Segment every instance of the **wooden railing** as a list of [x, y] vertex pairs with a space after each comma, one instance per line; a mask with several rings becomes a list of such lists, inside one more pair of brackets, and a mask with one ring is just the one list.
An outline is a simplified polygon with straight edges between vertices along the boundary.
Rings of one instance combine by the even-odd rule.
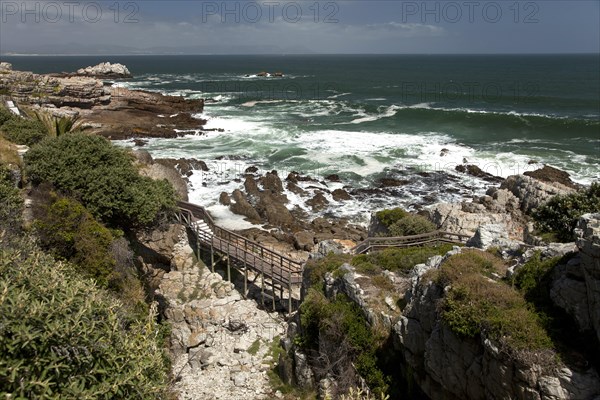
[[[268, 277], [279, 284], [286, 286], [300, 284], [302, 280], [302, 274], [304, 263], [292, 259], [247, 238], [217, 225], [210, 214], [202, 206], [186, 202], [178, 202], [179, 211], [177, 215], [178, 220], [192, 229], [203, 244], [226, 254], [234, 260]], [[203, 221], [209, 228], [211, 232], [205, 232], [198, 228], [196, 221]]]
[[429, 233], [409, 236], [395, 237], [370, 237], [356, 246], [352, 250], [352, 254], [364, 254], [372, 251], [376, 251], [391, 247], [396, 247], [401, 248], [406, 247], [421, 246], [444, 243], [465, 244], [470, 237], [471, 236], [461, 234], [442, 231], [435, 231]]

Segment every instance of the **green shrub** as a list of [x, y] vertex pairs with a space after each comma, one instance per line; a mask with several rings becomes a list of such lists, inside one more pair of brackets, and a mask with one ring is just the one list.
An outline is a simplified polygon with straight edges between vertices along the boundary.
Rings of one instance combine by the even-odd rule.
[[326, 337], [329, 342], [341, 344], [338, 349], [340, 360], [328, 360], [334, 367], [334, 373], [345, 374], [344, 368], [352, 368], [350, 362], [354, 365], [359, 375], [364, 379], [371, 390], [378, 395], [387, 393], [389, 386], [389, 380], [383, 373], [378, 365], [377, 352], [381, 344], [381, 339], [374, 332], [368, 324], [362, 313], [360, 307], [342, 295], [338, 295], [333, 301], [329, 301], [323, 294], [315, 290], [311, 290], [300, 307], [301, 328], [301, 345], [306, 348], [316, 350], [318, 349], [320, 338]]
[[175, 206], [175, 196], [173, 187], [166, 181], [155, 181], [149, 178], [140, 176], [133, 164], [132, 158], [125, 150], [117, 148], [104, 138], [77, 133], [61, 135], [55, 139], [49, 139], [32, 148], [25, 156], [26, 172], [34, 184], [48, 182], [61, 191], [80, 200], [87, 209], [97, 218], [109, 225], [126, 229], [135, 226], [143, 226], [152, 224]]
[[342, 266], [343, 264], [351, 261], [352, 256], [347, 254], [335, 254], [331, 253], [322, 259], [316, 261], [312, 260], [308, 261], [305, 267], [306, 273], [309, 278], [310, 287], [317, 288], [322, 291], [325, 274], [328, 272], [333, 272]]
[[409, 214], [390, 225], [388, 229], [391, 236], [396, 237], [422, 234], [431, 232], [436, 230], [436, 225], [423, 216], [417, 215], [411, 215]]
[[575, 241], [573, 230], [576, 226], [578, 220], [583, 214], [596, 212], [600, 212], [600, 182], [595, 182], [586, 190], [562, 196], [556, 196], [551, 199], [532, 213], [536, 227], [540, 231], [554, 233], [558, 239], [563, 242]]
[[0, 164], [0, 234], [3, 230], [7, 234], [11, 235], [19, 231], [22, 225], [23, 199], [12, 181], [12, 176], [9, 169]]
[[14, 113], [13, 115], [8, 109], [1, 105], [0, 106], [0, 126], [1, 126], [6, 122], [14, 117]]
[[377, 219], [385, 226], [389, 228], [393, 224], [399, 220], [407, 216], [409, 214], [401, 208], [395, 208], [393, 209], [388, 209], [377, 212], [376, 215]]
[[110, 252], [111, 246], [114, 238], [111, 232], [95, 220], [91, 214], [78, 202], [68, 198], [51, 194], [47, 205], [41, 205], [34, 225], [42, 246], [55, 256], [75, 263], [85, 275], [94, 279], [102, 286], [107, 286], [114, 274], [116, 263]]
[[352, 261], [352, 265], [356, 266], [363, 265], [367, 263], [378, 266], [383, 269], [391, 271], [398, 271], [404, 273], [408, 273], [415, 265], [426, 262], [429, 258], [435, 255], [444, 255], [454, 247], [448, 243], [440, 246], [413, 247], [407, 248], [389, 248], [385, 250], [364, 255], [355, 256]]
[[501, 261], [494, 261], [494, 256], [488, 253], [472, 251], [453, 256], [442, 265], [438, 279], [443, 286], [450, 286], [441, 304], [442, 318], [455, 333], [464, 337], [474, 337], [481, 334], [499, 343], [508, 351], [533, 351], [553, 348], [553, 344], [544, 327], [541, 318], [530, 307], [523, 295], [503, 282], [491, 280], [486, 276], [501, 266]]
[[21, 243], [15, 250], [0, 248], [0, 397], [26, 399], [165, 399], [169, 367], [163, 349], [164, 329], [157, 325], [152, 314], [141, 320], [137, 320], [124, 312], [122, 305], [107, 292], [96, 288], [92, 281], [85, 280], [73, 273], [67, 264], [56, 262], [27, 243]]
[[43, 140], [47, 135], [47, 131], [44, 125], [40, 121], [21, 118], [22, 117], [15, 117], [6, 121], [0, 128], [4, 137], [9, 140], [17, 144], [31, 146]]

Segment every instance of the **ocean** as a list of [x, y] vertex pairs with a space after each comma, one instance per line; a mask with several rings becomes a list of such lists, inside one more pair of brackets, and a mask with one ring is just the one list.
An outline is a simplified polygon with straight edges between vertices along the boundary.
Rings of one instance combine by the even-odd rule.
[[[218, 204], [218, 193], [241, 187], [240, 176], [248, 166], [256, 166], [263, 171], [277, 170], [283, 178], [292, 170], [321, 180], [329, 174], [339, 174], [342, 183], [327, 183], [328, 190], [344, 187], [355, 196], [353, 201], [332, 202], [322, 214], [349, 217], [358, 222], [366, 222], [370, 212], [386, 207], [401, 206], [412, 209], [442, 201], [455, 201], [485, 192], [489, 182], [455, 172], [455, 167], [463, 163], [476, 164], [484, 171], [503, 177], [539, 168], [543, 163], [568, 171], [576, 182], [587, 184], [600, 178], [600, 54], [588, 55], [346, 55], [205, 56], [1, 57], [15, 68], [40, 73], [71, 71], [104, 61], [119, 62], [128, 66], [135, 78], [113, 83], [119, 86], [207, 100], [204, 112], [199, 117], [208, 120], [206, 128], [223, 129], [204, 133], [190, 132], [178, 139], [150, 139], [145, 147], [154, 157], [195, 158], [206, 161], [211, 171], [207, 173], [197, 172], [191, 177], [190, 200], [208, 206], [221, 221], [236, 221], [235, 227], [243, 227], [243, 223]], [[381, 178], [394, 178], [402, 185], [381, 189]], [[308, 210], [297, 195], [288, 192], [291, 204]], [[262, 71], [272, 73], [281, 72], [283, 77], [258, 77]], [[119, 145], [132, 147], [132, 141], [122, 141]]]

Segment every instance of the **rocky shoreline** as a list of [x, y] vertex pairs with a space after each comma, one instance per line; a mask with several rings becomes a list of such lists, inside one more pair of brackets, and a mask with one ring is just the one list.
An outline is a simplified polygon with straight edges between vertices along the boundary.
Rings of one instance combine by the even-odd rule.
[[[273, 388], [269, 373], [278, 370], [284, 382], [319, 392], [322, 399], [336, 387], [335, 379], [321, 373], [294, 342], [302, 325], [297, 312], [288, 320], [276, 312], [269, 312], [250, 297], [244, 300], [235, 279], [227, 283], [222, 272], [213, 272], [193, 253], [186, 230], [175, 223], [152, 232], [138, 232], [135, 237], [137, 261], [164, 319], [173, 327], [169, 343], [173, 364], [173, 386], [181, 399], [261, 399], [284, 398], [283, 394]], [[381, 277], [403, 301], [403, 306], [374, 286], [371, 280], [346, 263], [337, 274], [325, 275], [325, 295], [331, 299], [342, 293], [360, 308], [371, 327], [382, 327], [390, 335], [394, 351], [403, 371], [410, 371], [422, 394], [435, 399], [481, 398], [582, 399], [600, 397], [600, 377], [594, 367], [559, 364], [559, 368], [547, 369], [540, 360], [516, 360], [508, 357], [490, 341], [468, 341], [456, 336], [441, 322], [437, 306], [447, 289], [428, 279], [428, 271], [436, 270], [450, 256], [464, 251], [457, 247], [445, 256], [435, 256], [413, 268], [407, 277], [387, 271]], [[503, 179], [489, 175], [467, 163], [456, 170], [489, 182], [487, 193], [459, 203], [434, 203], [414, 208], [444, 231], [471, 236], [467, 246], [483, 250], [491, 248], [521, 265], [537, 252], [546, 258], [572, 254], [567, 263], [558, 266], [552, 277], [551, 297], [555, 305], [573, 317], [581, 331], [594, 332], [600, 342], [600, 214], [587, 214], [578, 222], [576, 243], [550, 245], [535, 235], [529, 214], [552, 197], [572, 193], [582, 188], [565, 173], [548, 166], [536, 171]], [[348, 253], [353, 246], [375, 233], [376, 218], [369, 229], [329, 215], [315, 217], [305, 210], [317, 212], [352, 199], [370, 196], [408, 184], [397, 177], [382, 178], [374, 188], [353, 189], [335, 174], [319, 179], [293, 172], [282, 177], [278, 171], [261, 172], [254, 166], [235, 177], [244, 188], [219, 194], [219, 204], [257, 226], [239, 233], [297, 260], [320, 259], [330, 253]], [[73, 121], [73, 128], [115, 139], [138, 138], [169, 138], [191, 132], [202, 132], [203, 121], [192, 116], [202, 111], [205, 102], [108, 86], [101, 79], [130, 76], [127, 68], [105, 66], [83, 69], [75, 76], [54, 76], [15, 71], [6, 63], [0, 64], [0, 92], [13, 99], [26, 114], [37, 113]], [[182, 200], [188, 200], [189, 178], [195, 171], [210, 171], [206, 162], [194, 159], [154, 159], [148, 152], [138, 148], [133, 152], [142, 175], [171, 182]], [[335, 342], [323, 347], [323, 353], [335, 352]], [[303, 207], [291, 201], [289, 193], [296, 195]], [[437, 179], [424, 171], [422, 179]]]
[[0, 63], [0, 93], [11, 98], [24, 113], [34, 116], [40, 114], [58, 120], [65, 119], [71, 121], [72, 129], [81, 130], [106, 137], [113, 140], [120, 139], [154, 137], [170, 138], [201, 131], [205, 122], [192, 116], [203, 111], [204, 100], [188, 100], [175, 96], [166, 96], [158, 93], [128, 90], [105, 83], [104, 79], [120, 77], [125, 73], [114, 73], [102, 66], [92, 67], [75, 74], [53, 74], [41, 75], [30, 72], [15, 71], [9, 63]]

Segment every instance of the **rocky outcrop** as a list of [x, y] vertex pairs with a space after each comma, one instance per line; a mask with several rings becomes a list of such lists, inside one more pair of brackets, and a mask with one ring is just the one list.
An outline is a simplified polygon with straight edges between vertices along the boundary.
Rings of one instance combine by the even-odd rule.
[[502, 182], [503, 178], [490, 174], [482, 170], [476, 165], [466, 164], [462, 164], [464, 165], [459, 165], [455, 167], [456, 171], [470, 175], [479, 178], [483, 179], [485, 181], [495, 183]]
[[560, 184], [573, 189], [577, 189], [581, 186], [575, 183], [571, 180], [570, 175], [566, 172], [547, 165], [542, 168], [534, 171], [530, 171], [524, 172], [524, 176], [529, 176], [543, 182], [551, 184], [556, 183]]
[[579, 220], [576, 230], [578, 255], [570, 259], [567, 264], [558, 266], [556, 270], [550, 294], [552, 299], [556, 305], [562, 308], [574, 318], [580, 330], [594, 330], [600, 343], [600, 214], [586, 214]]
[[[436, 305], [444, 295], [444, 289], [433, 282], [427, 280], [423, 275], [428, 269], [435, 268], [443, 261], [440, 257], [439, 262], [429, 268], [415, 268], [418, 273], [410, 291], [410, 300], [394, 330], [397, 349], [404, 357], [409, 367], [415, 372], [414, 376], [421, 389], [431, 398], [457, 399], [514, 398], [549, 399], [583, 399], [592, 398], [600, 394], [600, 378], [594, 369], [575, 370], [563, 365], [549, 369], [545, 362], [540, 363], [532, 356], [529, 361], [517, 360], [509, 356], [488, 339], [470, 339], [460, 338], [441, 321]], [[459, 248], [452, 252], [460, 252]]]
[[509, 233], [509, 237], [522, 240], [525, 225], [523, 216], [519, 209], [519, 200], [507, 190], [491, 188], [486, 196], [475, 197], [472, 202], [466, 202], [450, 204], [444, 203], [436, 205], [428, 210], [429, 218], [441, 229], [450, 232], [473, 236], [482, 225], [500, 225]]
[[201, 130], [204, 121], [194, 118], [193, 114], [201, 112], [204, 104], [203, 100], [187, 100], [180, 97], [140, 91], [133, 91], [123, 88], [105, 86], [101, 80], [92, 77], [72, 75], [39, 75], [31, 72], [13, 71], [6, 64], [0, 75], [0, 92], [7, 93], [22, 109], [35, 108], [35, 112], [42, 112], [58, 118], [67, 117], [76, 121], [73, 128], [87, 131], [114, 139], [121, 139], [133, 137], [176, 137], [182, 135], [187, 131]]
[[92, 77], [97, 78], [131, 78], [132, 75], [126, 66], [122, 64], [118, 63], [112, 64], [108, 62], [104, 62], [94, 66], [90, 66], [77, 70], [76, 74], [82, 76]]
[[514, 175], [509, 177], [501, 184], [500, 188], [510, 191], [520, 202], [520, 209], [525, 213], [529, 213], [534, 209], [545, 203], [551, 198], [557, 195], [563, 195], [571, 193], [575, 190], [560, 183], [552, 182], [544, 182], [531, 176], [521, 175]]
[[[427, 212], [430, 219], [445, 231], [473, 236], [481, 226], [502, 226], [501, 230], [508, 232], [509, 239], [523, 241], [532, 233], [527, 230], [527, 215], [556, 195], [565, 195], [573, 192], [577, 186], [569, 183], [570, 179], [566, 173], [547, 166], [528, 175], [518, 175], [510, 176], [501, 183], [499, 187], [492, 187], [487, 190], [486, 195], [474, 197], [472, 202], [464, 201], [460, 203], [443, 203], [432, 206]], [[483, 172], [469, 165], [456, 167], [459, 171], [483, 177]], [[560, 181], [564, 183], [543, 181], [539, 179], [549, 179], [555, 176], [560, 177]], [[488, 177], [492, 182], [495, 178]]]

